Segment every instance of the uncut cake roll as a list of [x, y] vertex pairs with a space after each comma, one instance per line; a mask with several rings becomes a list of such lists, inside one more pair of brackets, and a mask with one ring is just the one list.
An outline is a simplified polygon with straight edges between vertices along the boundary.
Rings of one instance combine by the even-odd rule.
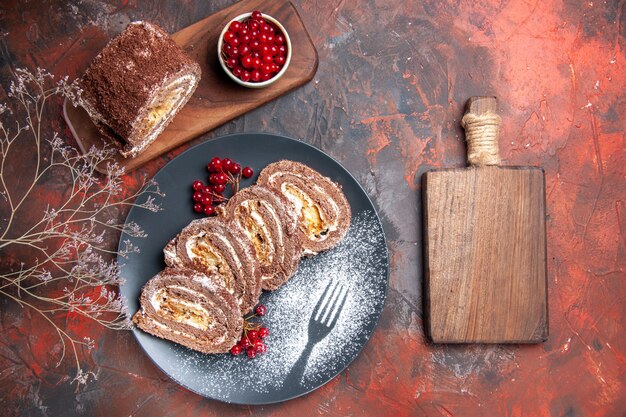
[[191, 268], [210, 275], [217, 275], [221, 284], [230, 293], [234, 295], [242, 314], [246, 314], [257, 304], [261, 289], [261, 271], [254, 254], [254, 249], [243, 232], [230, 224], [220, 217], [209, 217], [193, 221], [187, 226], [173, 239], [164, 248], [165, 263], [169, 266]]
[[244, 233], [255, 250], [255, 254], [261, 270], [261, 285], [263, 290], [274, 290], [286, 282], [295, 272], [299, 263], [302, 248], [300, 235], [297, 231], [297, 214], [292, 204], [281, 195], [266, 187], [256, 185], [245, 188], [239, 191], [230, 198], [224, 209], [225, 216]]
[[145, 149], [164, 129], [190, 98], [198, 85], [201, 74], [200, 66], [185, 54], [175, 43], [166, 32], [154, 24], [147, 22], [134, 22], [129, 24], [122, 33], [110, 41], [89, 66], [79, 83], [81, 93], [78, 102], [87, 112], [102, 134], [121, 148], [120, 153], [125, 157], [134, 157]]
[[243, 330], [243, 320], [234, 296], [223, 287], [216, 276], [203, 274], [197, 271], [182, 269], [166, 268], [147, 282], [142, 289], [140, 300], [141, 309], [133, 316], [133, 322], [142, 330], [155, 336], [172, 341], [204, 353], [225, 353], [237, 342]]
[[271, 188], [285, 196], [295, 207], [298, 218], [299, 231], [302, 241], [303, 255], [312, 255], [336, 246], [344, 237], [349, 227], [351, 219], [351, 211], [350, 206], [340, 186], [329, 178], [324, 176], [315, 170], [301, 163], [287, 160], [282, 160], [269, 165], [260, 172], [257, 183], [259, 185]]

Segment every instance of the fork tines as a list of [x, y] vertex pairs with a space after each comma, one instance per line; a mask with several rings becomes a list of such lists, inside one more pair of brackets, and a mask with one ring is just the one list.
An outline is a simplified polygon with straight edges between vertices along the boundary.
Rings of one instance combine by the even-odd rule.
[[335, 283], [331, 280], [325, 289], [316, 306], [315, 305], [313, 319], [329, 327], [334, 326], [346, 301], [349, 290], [340, 283]]

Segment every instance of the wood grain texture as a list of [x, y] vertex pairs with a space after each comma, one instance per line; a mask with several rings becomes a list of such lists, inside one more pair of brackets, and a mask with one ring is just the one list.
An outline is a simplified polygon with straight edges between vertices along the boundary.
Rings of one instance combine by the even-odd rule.
[[[228, 121], [268, 102], [310, 81], [317, 70], [318, 58], [317, 53], [304, 24], [292, 3], [285, 0], [244, 0], [230, 6], [187, 27], [172, 35], [175, 42], [180, 46], [201, 66], [202, 77], [197, 89], [191, 98], [154, 142], [140, 154], [133, 158], [125, 158], [117, 153], [115, 160], [129, 172], [151, 160]], [[279, 80], [267, 87], [260, 89], [251, 89], [240, 86], [229, 79], [220, 65], [217, 55], [217, 44], [219, 35], [224, 26], [236, 16], [255, 10], [262, 10], [282, 23], [290, 37], [293, 51], [291, 61], [287, 70]], [[64, 104], [64, 116], [83, 153], [92, 146], [102, 147], [104, 142], [88, 115], [81, 107], [74, 107], [67, 100]], [[106, 172], [106, 167], [102, 167], [101, 172]]]
[[432, 171], [425, 174], [424, 189], [426, 290], [429, 334], [434, 342], [458, 343], [475, 342], [489, 343], [518, 342], [524, 343], [545, 341], [548, 333], [547, 314], [546, 250], [544, 179], [543, 170], [535, 168], [480, 167], [475, 168]]

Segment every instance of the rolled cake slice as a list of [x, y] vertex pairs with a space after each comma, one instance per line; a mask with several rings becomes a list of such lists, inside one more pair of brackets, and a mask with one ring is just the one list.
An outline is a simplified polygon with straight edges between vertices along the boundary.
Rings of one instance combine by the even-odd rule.
[[103, 134], [117, 144], [123, 147], [120, 152], [124, 157], [133, 157], [140, 153], [158, 136], [190, 98], [198, 85], [201, 73], [200, 66], [186, 55], [162, 29], [150, 22], [133, 22], [128, 25], [124, 31], [107, 45], [93, 61], [80, 81], [81, 94], [78, 103], [84, 108]]
[[142, 330], [158, 337], [172, 341], [204, 353], [226, 353], [237, 341], [243, 331], [243, 319], [234, 296], [227, 291], [220, 284], [217, 277], [186, 269], [167, 268], [148, 281], [142, 290], [140, 300], [141, 308], [133, 317], [133, 322]]
[[187, 226], [173, 239], [164, 247], [165, 263], [169, 266], [191, 268], [210, 275], [217, 275], [221, 283], [229, 293], [233, 294], [243, 314], [247, 313], [257, 304], [261, 289], [261, 272], [254, 254], [254, 250], [246, 236], [242, 231], [228, 223], [220, 217], [208, 217], [193, 221]]
[[255, 254], [261, 270], [261, 285], [263, 290], [274, 290], [287, 281], [296, 271], [301, 255], [301, 239], [297, 231], [297, 215], [292, 204], [281, 195], [268, 188], [256, 185], [248, 187], [238, 192], [230, 198], [224, 209], [225, 216], [244, 233], [255, 250]]
[[338, 244], [344, 237], [349, 227], [351, 218], [351, 210], [348, 202], [339, 185], [308, 166], [298, 162], [286, 160], [282, 160], [269, 165], [260, 172], [257, 184], [271, 188], [279, 192], [293, 203], [298, 214], [299, 227], [304, 255], [312, 255], [331, 248]]

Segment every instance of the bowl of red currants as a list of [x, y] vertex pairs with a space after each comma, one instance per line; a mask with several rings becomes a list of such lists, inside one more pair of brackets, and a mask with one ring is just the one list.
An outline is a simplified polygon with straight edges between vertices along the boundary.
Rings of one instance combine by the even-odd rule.
[[292, 52], [290, 38], [282, 24], [272, 17], [258, 11], [254, 11], [249, 13], [241, 14], [230, 21], [221, 32], [218, 42], [218, 55], [221, 66], [231, 79], [243, 86], [251, 88], [260, 88], [268, 86], [278, 80], [286, 71], [291, 60]]

